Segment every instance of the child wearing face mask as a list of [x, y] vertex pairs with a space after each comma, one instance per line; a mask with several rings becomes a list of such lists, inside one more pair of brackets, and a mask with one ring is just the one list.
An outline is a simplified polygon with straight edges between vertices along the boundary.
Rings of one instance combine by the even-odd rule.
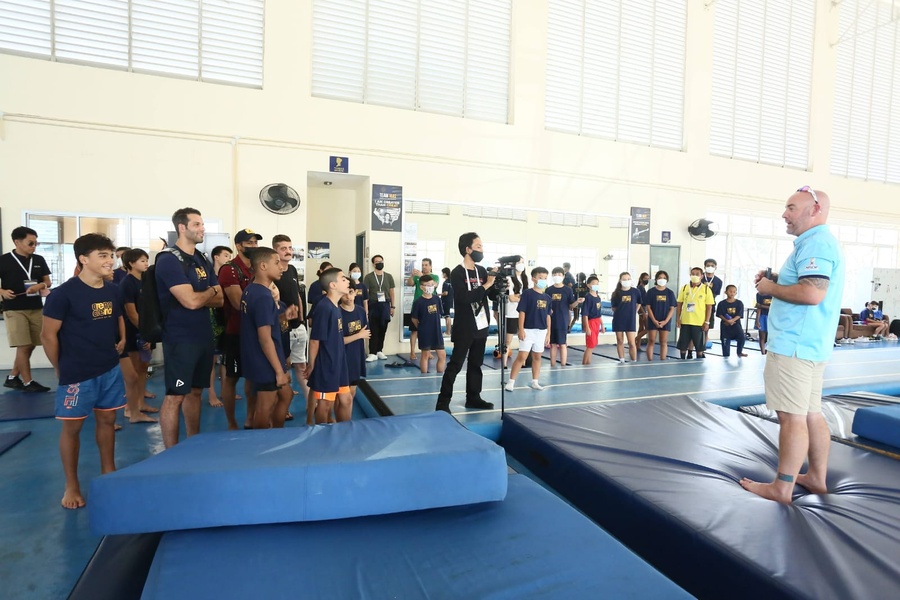
[[728, 358], [730, 354], [731, 340], [735, 340], [737, 344], [737, 356], [742, 357], [748, 356], [743, 351], [745, 340], [746, 340], [741, 322], [744, 312], [744, 307], [742, 302], [736, 299], [737, 289], [735, 285], [728, 285], [725, 290], [726, 299], [717, 304], [716, 315], [721, 321], [721, 341], [724, 358]]
[[591, 365], [592, 349], [596, 347], [598, 343], [599, 334], [606, 331], [602, 319], [602, 301], [599, 295], [600, 288], [599, 279], [596, 275], [591, 275], [587, 280], [585, 284], [589, 291], [585, 297], [582, 309], [582, 328], [585, 333], [586, 345], [582, 365]]
[[627, 337], [629, 348], [629, 353], [632, 363], [637, 361], [636, 327], [637, 321], [637, 311], [642, 300], [640, 291], [633, 288], [630, 273], [624, 272], [620, 274], [618, 284], [611, 297], [611, 304], [614, 312], [612, 327], [616, 335], [617, 351], [620, 364], [625, 364], [624, 351], [624, 342]]
[[682, 359], [689, 358], [688, 351], [689, 345], [692, 344], [696, 350], [698, 359], [705, 359], [705, 345], [704, 334], [708, 331], [710, 317], [715, 304], [710, 287], [701, 282], [703, 270], [698, 267], [693, 267], [690, 273], [690, 283], [682, 288], [677, 299], [677, 324], [680, 329], [678, 344]]
[[561, 267], [555, 267], [552, 272], [552, 278], [553, 284], [547, 288], [547, 292], [551, 299], [550, 353], [550, 368], [555, 367], [557, 352], [560, 357], [560, 366], [565, 366], [567, 362], [567, 338], [569, 322], [569, 311], [583, 303], [584, 299], [576, 299], [572, 288], [564, 284], [565, 270]]
[[428, 364], [432, 352], [436, 352], [437, 358], [436, 373], [443, 373], [446, 362], [446, 356], [441, 328], [442, 309], [440, 297], [435, 294], [436, 284], [433, 279], [422, 277], [419, 282], [422, 295], [413, 302], [410, 317], [418, 332], [418, 344], [420, 352], [420, 370], [423, 374], [428, 372]]
[[452, 322], [451, 311], [453, 308], [453, 290], [450, 280], [451, 270], [447, 267], [443, 267], [442, 272], [444, 279], [441, 290], [442, 311], [445, 319], [446, 330], [445, 335], [450, 337], [452, 330]]
[[350, 264], [348, 271], [351, 280], [350, 283], [350, 287], [356, 290], [354, 297], [354, 303], [365, 310], [367, 306], [368, 296], [368, 291], [361, 278], [361, 266], [355, 262]]
[[654, 278], [656, 285], [648, 290], [644, 296], [644, 306], [647, 312], [648, 328], [647, 334], [648, 338], [648, 343], [646, 352], [647, 360], [652, 360], [654, 355], [654, 346], [658, 332], [660, 347], [660, 359], [665, 361], [667, 357], [669, 326], [676, 309], [676, 298], [674, 293], [667, 288], [669, 276], [666, 271], [661, 270], [656, 273]]
[[[551, 298], [544, 292], [547, 288], [547, 270], [542, 267], [536, 267], [531, 272], [533, 287], [522, 292], [517, 308], [518, 316], [518, 326], [519, 350], [510, 372], [510, 379], [505, 388], [509, 393], [514, 391], [515, 379], [526, 361], [530, 351], [532, 358], [532, 381], [530, 386], [533, 390], [540, 391], [544, 389], [539, 382], [541, 359], [545, 347], [550, 344], [551, 310]], [[568, 321], [568, 310], [565, 311], [564, 323]]]

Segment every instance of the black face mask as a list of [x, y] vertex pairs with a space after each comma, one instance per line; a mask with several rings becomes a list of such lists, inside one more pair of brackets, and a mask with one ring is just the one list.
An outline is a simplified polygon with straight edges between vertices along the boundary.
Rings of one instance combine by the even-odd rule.
[[641, 281], [641, 284], [645, 286], [649, 283], [649, 279], [645, 279]]
[[473, 250], [470, 255], [472, 259], [475, 263], [478, 263], [482, 261], [484, 257], [484, 255], [482, 251]]
[[375, 269], [378, 270], [383, 270], [384, 266], [384, 263], [382, 262], [378, 262], [374, 264]]

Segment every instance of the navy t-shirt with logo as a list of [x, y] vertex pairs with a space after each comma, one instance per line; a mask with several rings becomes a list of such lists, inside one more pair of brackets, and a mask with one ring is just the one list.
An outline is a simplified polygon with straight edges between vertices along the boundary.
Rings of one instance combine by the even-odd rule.
[[83, 382], [101, 375], [118, 365], [119, 355], [115, 348], [119, 335], [119, 320], [123, 315], [123, 306], [120, 287], [104, 280], [102, 288], [90, 287], [78, 277], [73, 277], [52, 291], [47, 298], [43, 311], [44, 316], [58, 320], [62, 322], [58, 335], [59, 345], [59, 385], [65, 385]]
[[311, 390], [325, 393], [336, 392], [342, 387], [349, 385], [349, 378], [343, 332], [342, 311], [327, 297], [317, 303], [310, 333], [310, 339], [319, 341], [318, 351], [308, 383]]
[[551, 313], [551, 298], [545, 293], [541, 293], [530, 288], [522, 292], [517, 308], [518, 313], [525, 313], [524, 329], [547, 330], [547, 318]]
[[[352, 383], [366, 376], [366, 360], [365, 340], [358, 339], [345, 345], [345, 351], [348, 368], [348, 379]], [[347, 337], [356, 334], [368, 325], [367, 313], [364, 307], [354, 303], [354, 310], [348, 311], [341, 306], [343, 336]]]
[[582, 308], [582, 315], [590, 320], [593, 319], [602, 318], [602, 300], [599, 296], [595, 297], [589, 293], [585, 298]]
[[565, 285], [558, 287], [551, 285], [546, 290], [546, 294], [551, 298], [551, 328], [558, 331], [567, 331], [569, 323], [568, 319], [569, 311], [569, 307], [575, 300], [573, 289]]
[[433, 294], [431, 298], [419, 297], [413, 303], [410, 317], [418, 320], [418, 343], [420, 348], [436, 349], [444, 347], [441, 326], [441, 320], [443, 315], [440, 297]]
[[156, 260], [156, 275], [159, 299], [164, 316], [163, 343], [196, 343], [213, 345], [213, 335], [208, 308], [189, 309], [183, 306], [171, 293], [170, 288], [177, 285], [190, 284], [195, 292], [203, 292], [219, 283], [211, 265], [198, 250], [192, 255], [181, 251], [182, 257], [187, 264], [187, 268], [172, 252], [160, 252]]
[[[744, 304], [739, 300], [730, 303], [726, 300], [722, 300], [718, 304], [716, 311], [716, 317], [725, 317], [732, 319], [738, 316], [744, 317]], [[722, 322], [720, 333], [721, 336], [733, 339], [738, 338], [743, 336], [743, 329], [741, 320], [739, 320], [733, 325], [727, 325]]]
[[611, 302], [614, 312], [612, 323], [612, 327], [613, 331], [623, 331], [621, 332], [635, 331], [636, 327], [636, 312], [642, 300], [642, 295], [640, 291], [634, 288], [626, 290], [621, 290], [619, 294], [613, 296]]
[[252, 382], [262, 384], [276, 382], [276, 374], [268, 359], [263, 352], [258, 331], [260, 327], [269, 326], [271, 336], [280, 364], [286, 363], [281, 338], [281, 329], [279, 317], [279, 307], [274, 301], [271, 290], [265, 286], [255, 282], [248, 285], [242, 294], [240, 324], [241, 348], [241, 366], [243, 375]]

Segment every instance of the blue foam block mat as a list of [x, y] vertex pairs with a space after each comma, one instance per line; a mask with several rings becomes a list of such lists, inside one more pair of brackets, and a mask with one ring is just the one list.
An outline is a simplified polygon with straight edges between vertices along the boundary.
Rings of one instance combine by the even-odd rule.
[[0, 396], [0, 422], [49, 418], [53, 418], [55, 414], [55, 402], [53, 394], [28, 394], [7, 392]]
[[852, 433], [891, 446], [900, 448], [900, 405], [896, 405], [861, 408], [856, 411], [852, 426]]
[[88, 506], [92, 532], [100, 535], [155, 532], [207, 527], [335, 519], [501, 500], [506, 494], [507, 470], [503, 448], [466, 429], [445, 412], [428, 413], [351, 421], [334, 425], [253, 431], [228, 431], [196, 435], [170, 449], [141, 462], [92, 480]]
[[26, 437], [30, 435], [31, 431], [19, 431], [17, 432], [8, 432], [0, 433], [0, 454], [2, 454], [14, 446]]
[[588, 598], [679, 599], [691, 597], [582, 515], [523, 475], [510, 475], [508, 496], [505, 501], [339, 521], [225, 528], [168, 533], [163, 536], [144, 588], [143, 600], [260, 598], [451, 599], [561, 599]]
[[773, 481], [777, 468], [778, 425], [685, 396], [675, 396], [652, 400], [507, 413], [500, 439], [513, 456], [624, 543], [688, 591], [702, 598], [754, 599], [799, 598], [820, 600], [893, 597], [900, 584], [900, 461], [835, 442], [831, 443], [827, 484], [830, 494], [814, 495], [797, 486], [792, 505], [783, 505], [746, 492], [738, 483], [743, 476], [759, 481]]

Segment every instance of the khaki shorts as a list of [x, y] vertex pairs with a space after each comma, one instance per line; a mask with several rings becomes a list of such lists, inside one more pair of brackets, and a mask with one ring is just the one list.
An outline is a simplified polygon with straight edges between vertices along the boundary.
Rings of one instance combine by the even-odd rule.
[[766, 356], [766, 363], [764, 373], [766, 404], [772, 410], [801, 415], [821, 412], [821, 402], [825, 361], [817, 362], [776, 354], [769, 350]]
[[9, 310], [4, 312], [4, 317], [6, 325], [9, 347], [28, 346], [41, 346], [41, 341], [40, 337], [42, 326], [42, 309], [30, 309], [28, 310]]

